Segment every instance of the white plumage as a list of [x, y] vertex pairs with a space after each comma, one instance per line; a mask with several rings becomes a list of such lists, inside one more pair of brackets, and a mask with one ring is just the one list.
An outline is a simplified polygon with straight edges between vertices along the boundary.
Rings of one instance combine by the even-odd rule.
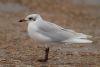
[[65, 29], [60, 26], [57, 25], [53, 23], [51, 23], [42, 19], [42, 17], [38, 14], [33, 14], [29, 15], [24, 19], [27, 20], [28, 26], [28, 32], [29, 36], [33, 39], [36, 39], [42, 42], [57, 42], [72, 43], [92, 43], [92, 41], [90, 40], [88, 40], [88, 38], [92, 38], [90, 37], [92, 36], [81, 33], [78, 33], [74, 31], [69, 29]]

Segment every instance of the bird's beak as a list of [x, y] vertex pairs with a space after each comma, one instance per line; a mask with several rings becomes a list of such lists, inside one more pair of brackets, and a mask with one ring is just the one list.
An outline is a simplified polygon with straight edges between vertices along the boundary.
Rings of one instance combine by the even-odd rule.
[[19, 20], [19, 22], [23, 22], [28, 21], [24, 19], [20, 19], [22, 20]]

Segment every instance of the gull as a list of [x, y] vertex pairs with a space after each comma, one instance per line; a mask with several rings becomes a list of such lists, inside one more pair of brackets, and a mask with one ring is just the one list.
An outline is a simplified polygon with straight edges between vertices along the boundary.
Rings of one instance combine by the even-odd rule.
[[[31, 14], [25, 17], [25, 18], [20, 20], [19, 22], [24, 22], [25, 20], [28, 24], [28, 29], [27, 27], [28, 34], [32, 39], [45, 43], [92, 43], [92, 41], [87, 38], [91, 38], [92, 36], [81, 33], [79, 33], [73, 30], [67, 29], [64, 28], [56, 24], [49, 22], [45, 20], [38, 14]], [[48, 61], [49, 47], [47, 47], [45, 51], [45, 55], [44, 59], [39, 60], [39, 61], [46, 62]]]

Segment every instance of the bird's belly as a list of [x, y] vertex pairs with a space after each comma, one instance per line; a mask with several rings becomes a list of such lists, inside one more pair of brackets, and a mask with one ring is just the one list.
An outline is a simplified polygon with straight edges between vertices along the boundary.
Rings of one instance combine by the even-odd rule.
[[51, 41], [51, 39], [45, 36], [38, 33], [33, 33], [29, 32], [29, 36], [33, 39], [43, 42], [47, 42]]

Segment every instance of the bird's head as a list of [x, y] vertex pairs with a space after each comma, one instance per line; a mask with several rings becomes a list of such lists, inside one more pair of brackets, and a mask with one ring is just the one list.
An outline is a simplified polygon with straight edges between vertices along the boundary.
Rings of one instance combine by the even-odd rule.
[[20, 22], [24, 22], [25, 21], [29, 23], [30, 22], [34, 22], [42, 19], [40, 15], [38, 14], [32, 14], [30, 15], [29, 15], [25, 18], [18, 21]]

